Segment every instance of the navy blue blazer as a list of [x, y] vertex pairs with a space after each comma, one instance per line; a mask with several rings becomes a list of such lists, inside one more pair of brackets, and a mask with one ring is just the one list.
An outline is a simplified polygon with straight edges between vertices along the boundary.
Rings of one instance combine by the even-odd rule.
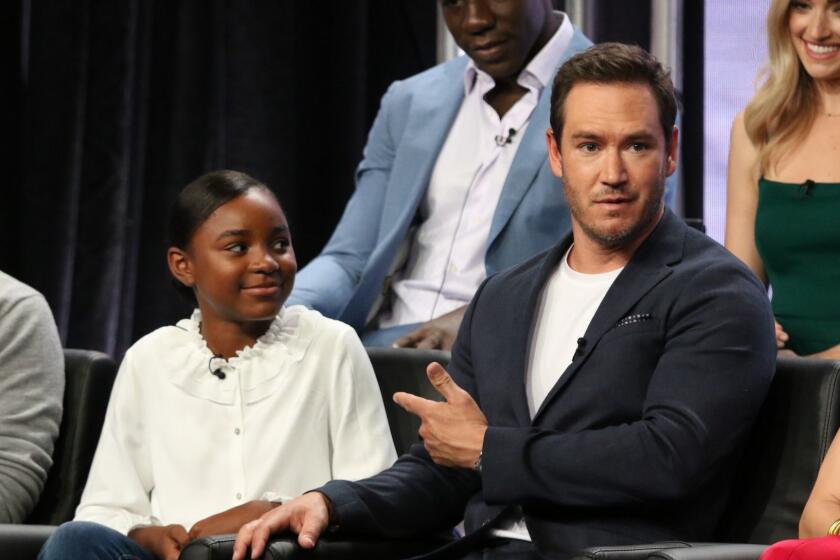
[[397, 537], [450, 527], [464, 517], [468, 533], [478, 530], [512, 505], [520, 505], [536, 548], [548, 557], [560, 557], [588, 546], [626, 544], [671, 539], [710, 540], [728, 495], [741, 444], [745, 441], [772, 380], [776, 354], [773, 318], [764, 288], [744, 265], [713, 240], [690, 228], [669, 210], [613, 283], [583, 336], [586, 341], [531, 420], [526, 402], [525, 377], [531, 330], [541, 291], [572, 241], [570, 237], [546, 253], [486, 280], [467, 309], [448, 369], [454, 380], [474, 396], [489, 422], [483, 449], [483, 473], [435, 465], [421, 445], [416, 446], [389, 469], [359, 483], [333, 481], [321, 489], [332, 501], [342, 529], [355, 533]]

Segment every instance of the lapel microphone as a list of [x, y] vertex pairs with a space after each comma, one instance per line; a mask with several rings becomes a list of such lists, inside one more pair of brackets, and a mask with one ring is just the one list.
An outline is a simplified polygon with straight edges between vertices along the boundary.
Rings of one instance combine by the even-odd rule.
[[496, 145], [502, 147], [513, 142], [513, 139], [517, 132], [514, 128], [510, 128], [508, 132], [507, 136], [500, 134], [495, 136], [494, 138]]
[[219, 380], [223, 380], [226, 378], [226, 374], [222, 370], [223, 363], [214, 368], [213, 365], [214, 360], [220, 360], [224, 363], [225, 361], [222, 355], [216, 354], [209, 359], [208, 364], [208, 369], [212, 375], [216, 376]]
[[573, 355], [572, 359], [573, 363], [577, 357], [581, 356], [585, 353], [585, 349], [587, 342], [584, 337], [577, 338], [577, 347]]
[[815, 181], [810, 179], [806, 179], [803, 184], [799, 186], [799, 190], [802, 197], [809, 197], [816, 185]]

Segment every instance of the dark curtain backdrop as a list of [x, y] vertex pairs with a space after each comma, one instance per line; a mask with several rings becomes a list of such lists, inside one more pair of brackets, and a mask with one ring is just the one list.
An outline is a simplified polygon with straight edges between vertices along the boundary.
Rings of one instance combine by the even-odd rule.
[[[352, 176], [381, 96], [389, 83], [435, 64], [435, 0], [363, 0], [316, 2], [296, 0], [13, 0], [0, 13], [0, 128], [8, 139], [0, 157], [4, 180], [0, 200], [0, 268], [43, 292], [53, 309], [65, 346], [101, 349], [119, 358], [132, 342], [150, 330], [184, 317], [190, 308], [172, 290], [164, 259], [168, 208], [177, 191], [200, 174], [218, 168], [242, 169], [269, 184], [287, 209], [300, 266], [309, 261], [325, 243], [353, 189]], [[691, 162], [702, 162], [702, 3], [686, 2], [686, 83], [683, 158], [686, 173], [686, 211], [702, 206], [702, 175]], [[590, 36], [596, 41], [616, 40], [650, 46], [650, 0], [589, 0]], [[553, 0], [563, 10], [565, 1]]]
[[140, 335], [185, 316], [189, 308], [172, 290], [164, 259], [168, 208], [176, 192], [205, 171], [222, 168], [240, 169], [264, 181], [277, 193], [288, 213], [300, 265], [311, 259], [324, 244], [354, 187], [352, 177], [380, 98], [389, 82], [434, 65], [435, 2], [411, 0], [362, 0], [325, 2], [236, 0], [154, 1], [140, 0], [20, 0], [10, 4], [2, 17], [3, 131], [9, 138], [2, 162], [6, 179], [0, 204], [0, 268], [40, 290], [49, 300], [66, 346], [100, 349], [118, 357]]

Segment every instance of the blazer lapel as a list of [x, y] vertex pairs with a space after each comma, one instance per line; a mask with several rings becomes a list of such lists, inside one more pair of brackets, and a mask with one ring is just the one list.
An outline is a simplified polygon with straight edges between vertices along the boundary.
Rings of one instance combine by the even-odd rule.
[[428, 186], [433, 168], [464, 98], [464, 83], [463, 79], [466, 57], [462, 57], [452, 62], [432, 80], [423, 86], [438, 95], [413, 95], [410, 106], [405, 108], [409, 113], [396, 156], [382, 217], [382, 231], [390, 233], [395, 227], [402, 226], [404, 230], [412, 220]]
[[546, 254], [531, 284], [525, 303], [526, 316], [522, 324], [526, 327], [514, 331], [510, 343], [512, 362], [510, 372], [521, 372], [521, 378], [510, 386], [514, 394], [512, 400], [514, 412], [518, 425], [527, 426], [531, 424], [531, 418], [526, 395], [527, 371], [529, 366], [530, 346], [532, 339], [534, 322], [544, 287], [571, 244], [572, 240], [571, 234]]
[[487, 246], [489, 247], [507, 223], [516, 208], [531, 186], [541, 166], [546, 162], [547, 156], [544, 133], [549, 121], [550, 92], [545, 88], [531, 116], [526, 131], [507, 176], [493, 217]]
[[[505, 226], [523, 198], [530, 188], [538, 172], [547, 159], [547, 151], [545, 141], [545, 130], [550, 124], [550, 110], [551, 84], [548, 84], [543, 90], [531, 116], [530, 120], [503, 187], [493, 218], [487, 246], [489, 248]], [[560, 61], [560, 66], [569, 58], [591, 46], [591, 42], [577, 28]]]
[[685, 227], [668, 209], [654, 231], [639, 248], [611, 286], [597, 310], [584, 335], [585, 344], [582, 353], [569, 365], [553, 388], [548, 394], [532, 420], [536, 422], [555, 397], [572, 379], [595, 349], [603, 336], [608, 331], [622, 318], [626, 315], [641, 298], [672, 273], [670, 265], [681, 260]]
[[[463, 75], [467, 57], [462, 57], [449, 63], [423, 85], [423, 90], [420, 94], [411, 96], [409, 103], [399, 109], [408, 111], [407, 119], [391, 169], [381, 216], [370, 219], [380, 219], [380, 240], [369, 260], [365, 278], [340, 314], [339, 319], [357, 328], [365, 325], [378, 296], [383, 290], [382, 280], [392, 267], [427, 188], [432, 170], [453, 121], [461, 105], [464, 95]], [[426, 91], [437, 92], [437, 95], [424, 95]]]

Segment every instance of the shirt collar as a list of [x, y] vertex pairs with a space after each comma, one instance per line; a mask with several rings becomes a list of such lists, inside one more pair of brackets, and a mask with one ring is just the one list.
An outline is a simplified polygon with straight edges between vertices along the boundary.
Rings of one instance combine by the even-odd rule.
[[[559, 65], [563, 55], [574, 35], [574, 29], [567, 15], [559, 10], [554, 12], [562, 16], [562, 22], [554, 34], [539, 52], [535, 55], [518, 76], [517, 82], [526, 87], [535, 87], [540, 90], [550, 84]], [[469, 94], [475, 85], [478, 77], [488, 80], [493, 84], [493, 79], [477, 67], [472, 59], [469, 60], [464, 73], [465, 93]]]

